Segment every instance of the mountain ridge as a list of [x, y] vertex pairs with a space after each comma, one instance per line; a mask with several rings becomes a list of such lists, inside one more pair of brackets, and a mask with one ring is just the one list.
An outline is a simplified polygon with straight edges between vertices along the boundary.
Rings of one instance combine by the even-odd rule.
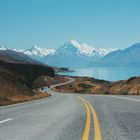
[[[66, 67], [73, 66], [85, 66], [93, 59], [97, 60], [109, 53], [117, 49], [109, 48], [111, 49], [106, 49], [89, 46], [86, 44], [81, 44], [75, 40], [70, 40], [72, 41], [68, 41], [61, 46], [57, 49], [50, 49], [37, 47], [35, 44], [32, 48], [26, 50], [20, 49], [10, 49], [19, 52], [21, 52], [29, 56], [34, 59], [38, 60], [44, 63], [48, 64], [52, 66]], [[8, 48], [3, 45], [3, 46], [0, 47], [0, 50], [4, 50], [9, 49], [11, 48]], [[70, 64], [67, 63], [69, 62]], [[64, 64], [59, 64], [62, 63]], [[68, 58], [69, 56], [69, 60]]]
[[138, 66], [139, 68], [140, 64], [140, 43], [135, 43], [137, 44], [132, 45], [129, 47], [123, 50], [119, 50], [112, 52], [108, 54], [102, 58], [97, 62], [93, 62], [88, 65], [90, 66], [97, 66], [101, 67], [108, 66], [133, 66], [137, 67]]

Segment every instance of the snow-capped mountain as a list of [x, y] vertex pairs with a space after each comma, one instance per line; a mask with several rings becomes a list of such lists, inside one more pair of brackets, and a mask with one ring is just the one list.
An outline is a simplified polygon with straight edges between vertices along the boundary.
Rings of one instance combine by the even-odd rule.
[[9, 49], [14, 51], [21, 52], [35, 59], [50, 65], [53, 66], [67, 67], [76, 66], [87, 66], [90, 62], [99, 60], [100, 59], [104, 56], [111, 52], [117, 50], [115, 49], [106, 49], [89, 46], [86, 44], [81, 44], [76, 41], [77, 40], [72, 40], [63, 44], [62, 46], [55, 50], [54, 49], [42, 48], [39, 47], [35, 45], [30, 49], [26, 50], [21, 49], [17, 49], [13, 48], [13, 49], [8, 48], [4, 45], [2, 45], [0, 46], [0, 50], [5, 50]]
[[79, 43], [75, 40], [71, 40], [71, 41], [64, 43], [64, 45], [63, 45], [57, 49], [53, 55], [49, 55], [43, 58], [42, 61], [45, 62], [50, 65], [63, 67], [80, 66], [86, 66], [92, 61], [96, 61], [98, 60], [109, 53], [116, 50], [117, 49], [105, 49], [94, 47], [89, 46], [85, 44], [81, 44]]
[[23, 53], [32, 57], [33, 56], [40, 57], [40, 58], [48, 55], [53, 54], [56, 52], [54, 51], [56, 50], [52, 49], [43, 48], [37, 47], [35, 44], [31, 49], [23, 51]]
[[52, 49], [42, 48], [38, 47], [35, 45], [30, 49], [26, 50], [20, 49], [14, 49], [16, 48], [11, 49], [7, 47], [4, 45], [0, 45], [0, 49], [1, 51], [6, 50], [8, 50], [9, 55], [12, 56], [16, 54], [16, 53], [10, 51], [13, 51], [23, 53], [33, 58], [51, 66], [67, 67], [80, 66], [140, 66], [140, 43], [135, 44], [123, 50], [121, 50], [110, 48], [108, 49], [100, 48], [89, 46], [86, 44], [81, 44], [76, 41], [77, 40], [72, 40], [65, 43], [57, 49], [56, 50]]
[[115, 50], [115, 49], [112, 48], [108, 49], [99, 48], [95, 47], [89, 46], [86, 44], [81, 44], [76, 41], [76, 40], [72, 40], [68, 42], [67, 42], [59, 48], [57, 49], [55, 54], [58, 55], [67, 55], [65, 56], [74, 55], [81, 56], [81, 55], [85, 56], [96, 57], [102, 57], [111, 52]]
[[0, 50], [11, 50], [17, 52], [21, 52], [29, 56], [34, 58], [39, 59], [48, 55], [51, 55], [55, 53], [55, 50], [53, 49], [42, 48], [35, 45], [30, 49], [25, 50], [23, 49], [9, 48], [4, 45], [0, 45]]
[[0, 50], [7, 50], [7, 47], [4, 45], [0, 45]]
[[79, 44], [77, 41], [73, 40], [72, 40], [68, 42], [67, 42], [59, 48], [57, 49], [55, 54], [58, 55], [67, 55], [65, 56], [74, 55], [78, 55], [78, 56], [82, 55], [86, 55], [91, 56], [92, 54], [93, 48], [91, 47]]

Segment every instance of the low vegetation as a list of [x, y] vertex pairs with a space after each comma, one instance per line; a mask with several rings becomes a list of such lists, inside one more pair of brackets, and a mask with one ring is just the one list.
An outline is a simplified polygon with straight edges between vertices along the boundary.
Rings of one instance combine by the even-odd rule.
[[59, 87], [58, 86], [55, 90], [63, 92], [70, 92], [77, 93], [79, 92], [85, 94], [103, 94], [110, 95], [108, 94], [123, 95], [139, 95], [140, 93], [140, 77], [134, 77], [127, 79], [129, 80], [124, 80], [113, 82], [106, 81], [104, 80], [100, 80], [92, 78], [86, 77], [73, 77], [76, 79], [75, 83]]
[[122, 93], [120, 94], [124, 95], [128, 95], [129, 94], [128, 90], [124, 90], [120, 92]]

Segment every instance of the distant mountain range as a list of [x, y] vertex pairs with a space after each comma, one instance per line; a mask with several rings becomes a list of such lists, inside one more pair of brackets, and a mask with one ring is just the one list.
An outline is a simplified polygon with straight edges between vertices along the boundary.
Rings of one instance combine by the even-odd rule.
[[74, 40], [67, 42], [56, 50], [55, 53], [47, 56], [42, 59], [43, 62], [47, 62], [50, 65], [52, 65], [64, 67], [81, 66], [87, 66], [91, 61], [96, 60], [96, 61], [98, 60], [107, 54], [115, 50], [113, 49], [105, 49], [93, 47], [89, 46], [85, 44], [81, 44]]
[[89, 46], [85, 44], [81, 44], [79, 43], [75, 40], [72, 40], [65, 43], [57, 49], [55, 51], [54, 49], [40, 48], [35, 45], [30, 49], [26, 50], [18, 49], [12, 49], [8, 48], [3, 45], [0, 46], [0, 50], [5, 50], [9, 49], [14, 51], [21, 52], [35, 59], [45, 63], [52, 66], [66, 67], [77, 66], [86, 66], [91, 62], [94, 60], [95, 61], [100, 59], [104, 56], [111, 52], [116, 50], [117, 49], [109, 48], [111, 49], [106, 49]]
[[[75, 40], [72, 40], [65, 43], [57, 49], [40, 48], [35, 45], [30, 49], [26, 50], [18, 49], [10, 49], [10, 50], [18, 52], [23, 53], [35, 59], [45, 63], [46, 64], [53, 66], [61, 67], [65, 67], [84, 66], [90, 66], [90, 67], [94, 66], [98, 67], [97, 66], [101, 67], [101, 66], [105, 67], [106, 66], [140, 66], [140, 43], [135, 44], [126, 49], [122, 50], [120, 50], [112, 48], [106, 49], [89, 46], [85, 44], [81, 44], [79, 43]], [[0, 48], [0, 50], [9, 50], [9, 48], [8, 48], [3, 45], [1, 45]]]
[[55, 53], [55, 50], [52, 49], [40, 48], [35, 45], [30, 49], [26, 50], [22, 49], [9, 48], [4, 45], [0, 45], [0, 50], [11, 50], [12, 51], [19, 52], [26, 55], [31, 57], [32, 58], [39, 60], [44, 57], [51, 54]]

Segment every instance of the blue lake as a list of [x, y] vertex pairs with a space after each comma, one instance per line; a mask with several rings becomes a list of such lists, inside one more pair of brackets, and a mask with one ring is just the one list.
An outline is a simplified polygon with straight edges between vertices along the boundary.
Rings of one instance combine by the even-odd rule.
[[61, 74], [71, 76], [84, 76], [93, 77], [98, 79], [102, 79], [110, 81], [124, 80], [134, 76], [140, 76], [140, 66], [139, 68], [121, 67], [95, 67], [93, 68], [70, 68], [75, 71], [73, 72], [68, 72], [58, 73]]

